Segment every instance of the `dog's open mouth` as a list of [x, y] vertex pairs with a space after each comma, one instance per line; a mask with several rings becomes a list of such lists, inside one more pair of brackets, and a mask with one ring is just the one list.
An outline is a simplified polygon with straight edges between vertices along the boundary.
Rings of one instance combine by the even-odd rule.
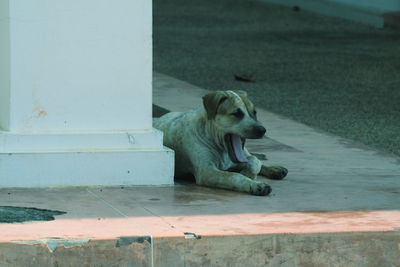
[[247, 163], [248, 161], [244, 152], [244, 149], [245, 139], [240, 137], [239, 135], [233, 134], [229, 134], [225, 135], [225, 141], [227, 145], [228, 151], [228, 153], [232, 161], [236, 163]]

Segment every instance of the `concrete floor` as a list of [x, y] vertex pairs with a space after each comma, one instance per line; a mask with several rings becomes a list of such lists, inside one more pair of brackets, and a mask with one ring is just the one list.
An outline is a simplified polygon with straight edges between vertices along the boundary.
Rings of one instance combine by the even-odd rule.
[[[272, 193], [265, 198], [240, 193], [196, 186], [192, 181], [180, 181], [173, 187], [56, 188], [48, 189], [0, 189], [0, 206], [31, 207], [53, 211], [55, 220], [51, 221], [0, 224], [0, 266], [275, 266], [400, 266], [400, 158], [396, 157], [314, 129], [258, 108], [259, 117], [268, 129], [268, 138], [247, 142], [251, 151], [268, 155], [267, 164], [281, 164], [289, 169], [288, 177], [281, 181], [268, 181], [272, 187]], [[207, 91], [162, 74], [154, 73], [154, 103], [165, 109], [179, 111], [201, 105], [201, 97]]]
[[[282, 181], [269, 181], [273, 189], [272, 195], [266, 200], [258, 199], [254, 201], [266, 201], [261, 210], [268, 212], [304, 211], [367, 210], [388, 210], [400, 208], [400, 158], [369, 148], [357, 143], [312, 128], [258, 108], [258, 117], [267, 129], [267, 138], [260, 140], [247, 140], [247, 147], [253, 152], [266, 154], [268, 159], [265, 164], [286, 166], [289, 171], [288, 177]], [[154, 103], [169, 110], [180, 111], [202, 105], [201, 98], [207, 91], [160, 74], [156, 74], [154, 81]], [[174, 95], [179, 97], [167, 97], [167, 95]], [[241, 203], [246, 202], [240, 199]]]
[[[301, 8], [297, 12], [289, 7], [265, 3], [259, 0], [167, 0], [154, 0], [154, 67], [155, 71], [167, 74], [209, 90], [245, 90], [251, 95], [258, 106], [273, 112], [314, 127], [396, 154], [400, 157], [400, 78], [400, 30], [380, 29], [338, 18], [334, 18], [311, 13]], [[234, 75], [243, 75], [252, 76], [253, 82], [242, 82], [235, 80]], [[320, 1], [303, 1], [315, 6]]]

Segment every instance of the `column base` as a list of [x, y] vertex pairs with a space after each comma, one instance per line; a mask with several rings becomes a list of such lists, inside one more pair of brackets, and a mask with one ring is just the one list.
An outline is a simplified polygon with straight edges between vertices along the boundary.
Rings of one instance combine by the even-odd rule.
[[146, 132], [135, 132], [79, 134], [16, 134], [0, 132], [0, 187], [42, 187], [75, 186], [164, 185], [170, 185], [174, 183], [173, 177], [174, 171], [174, 152], [168, 148], [162, 146], [162, 134], [156, 130]]

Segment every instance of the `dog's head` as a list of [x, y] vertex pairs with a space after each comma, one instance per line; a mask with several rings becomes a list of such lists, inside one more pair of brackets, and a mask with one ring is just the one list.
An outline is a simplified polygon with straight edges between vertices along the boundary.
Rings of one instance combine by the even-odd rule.
[[222, 134], [226, 147], [233, 162], [246, 162], [247, 160], [244, 154], [243, 150], [245, 139], [255, 139], [262, 138], [267, 131], [257, 119], [255, 108], [253, 104], [248, 98], [246, 92], [242, 91], [215, 91], [215, 92], [208, 94], [203, 97], [203, 104], [207, 114], [207, 119], [213, 123], [219, 134]]

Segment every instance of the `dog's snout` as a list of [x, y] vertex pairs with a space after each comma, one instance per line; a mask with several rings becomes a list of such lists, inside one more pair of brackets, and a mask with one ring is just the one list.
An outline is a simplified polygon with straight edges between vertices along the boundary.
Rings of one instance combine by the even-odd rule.
[[266, 132], [266, 130], [263, 126], [259, 125], [258, 125], [254, 127], [253, 130], [255, 134], [258, 138], [260, 138], [264, 136]]

